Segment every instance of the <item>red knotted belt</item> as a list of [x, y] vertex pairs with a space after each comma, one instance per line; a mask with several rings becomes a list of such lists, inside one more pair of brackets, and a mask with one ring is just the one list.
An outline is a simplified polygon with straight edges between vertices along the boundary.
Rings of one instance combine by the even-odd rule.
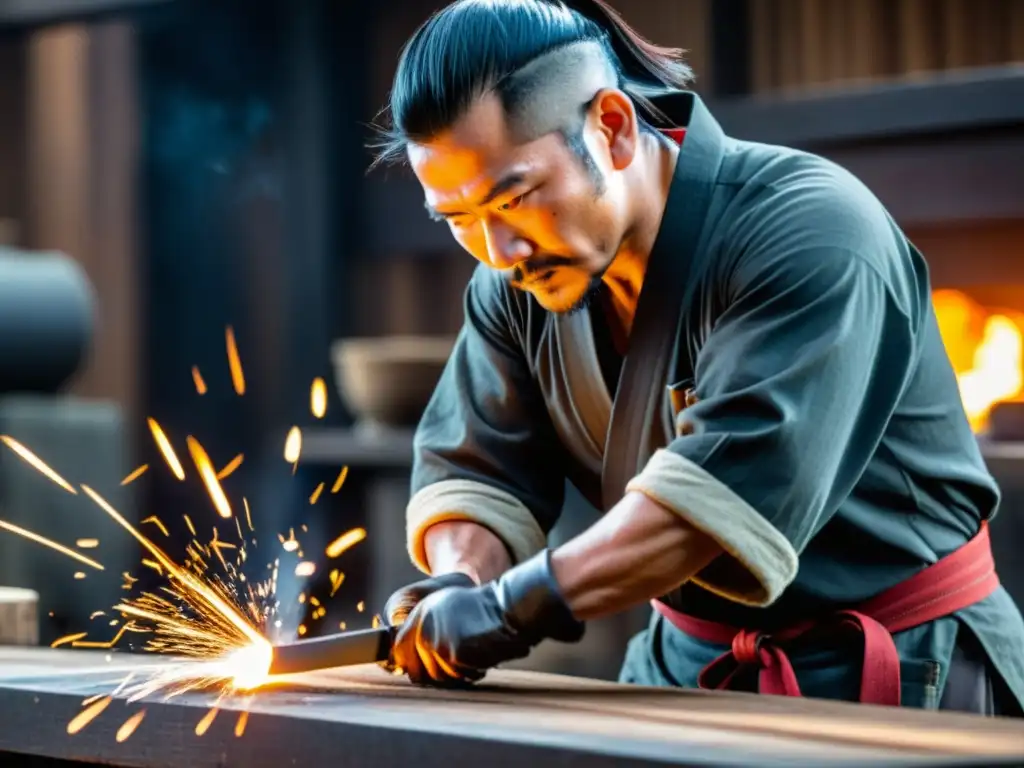
[[839, 611], [821, 621], [805, 622], [771, 633], [736, 628], [682, 614], [656, 600], [653, 607], [682, 632], [705, 642], [730, 645], [732, 649], [704, 667], [698, 679], [699, 686], [706, 689], [729, 690], [740, 672], [751, 667], [759, 669], [758, 692], [764, 694], [802, 696], [787, 650], [801, 643], [808, 644], [841, 634], [860, 633], [863, 637], [863, 668], [859, 701], [863, 703], [898, 706], [900, 702], [900, 661], [892, 634], [950, 615], [988, 597], [999, 585], [991, 550], [988, 526], [984, 521], [978, 534], [964, 546], [929, 567], [853, 609]]

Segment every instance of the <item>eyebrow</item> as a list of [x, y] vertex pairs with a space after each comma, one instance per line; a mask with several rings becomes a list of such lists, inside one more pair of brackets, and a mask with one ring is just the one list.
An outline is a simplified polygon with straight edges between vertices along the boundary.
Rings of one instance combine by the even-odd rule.
[[[523, 184], [525, 180], [525, 175], [520, 172], [513, 172], [508, 174], [495, 183], [488, 192], [481, 200], [479, 205], [483, 206], [492, 202], [497, 198], [514, 188]], [[431, 217], [439, 220], [443, 220], [449, 216], [456, 215], [453, 213], [446, 213], [437, 211], [432, 205], [425, 201], [424, 204]]]

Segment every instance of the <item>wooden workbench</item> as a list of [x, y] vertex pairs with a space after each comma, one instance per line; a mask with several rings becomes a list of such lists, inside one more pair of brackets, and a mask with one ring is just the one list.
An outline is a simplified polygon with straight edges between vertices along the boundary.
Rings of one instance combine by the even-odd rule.
[[[473, 691], [445, 691], [417, 688], [373, 665], [296, 677], [285, 686], [259, 692], [254, 698], [221, 703], [222, 710], [205, 736], [195, 736], [194, 728], [212, 703], [212, 695], [197, 693], [171, 699], [131, 704], [117, 700], [78, 735], [67, 735], [66, 726], [86, 698], [109, 692], [128, 672], [159, 661], [155, 657], [43, 649], [0, 648], [0, 766], [16, 765], [14, 755], [34, 755], [93, 764], [155, 768], [367, 766], [542, 766], [757, 765], [947, 765], [991, 765], [1024, 763], [1024, 722], [751, 695], [651, 689], [531, 673], [496, 672]], [[128, 740], [117, 744], [114, 735], [122, 723], [139, 708], [146, 708], [145, 720]], [[229, 709], [248, 709], [251, 713], [243, 736], [233, 735], [237, 718]]]

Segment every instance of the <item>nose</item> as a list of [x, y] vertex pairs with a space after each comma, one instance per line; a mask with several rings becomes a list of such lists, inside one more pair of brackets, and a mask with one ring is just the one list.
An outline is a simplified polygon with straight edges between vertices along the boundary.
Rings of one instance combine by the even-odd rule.
[[533, 256], [533, 246], [517, 232], [502, 222], [493, 220], [484, 224], [486, 244], [489, 261], [494, 268], [501, 270], [507, 270]]

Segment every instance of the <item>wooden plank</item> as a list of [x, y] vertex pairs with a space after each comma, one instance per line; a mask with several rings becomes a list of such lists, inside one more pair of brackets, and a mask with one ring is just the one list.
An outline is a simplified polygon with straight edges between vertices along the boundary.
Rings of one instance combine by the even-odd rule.
[[[252, 767], [300, 764], [367, 765], [371, 760], [389, 765], [415, 758], [417, 766], [465, 764], [484, 755], [496, 765], [593, 765], [791, 765], [938, 764], [951, 757], [978, 759], [989, 765], [1024, 756], [1024, 731], [1018, 721], [774, 697], [643, 688], [532, 673], [496, 672], [473, 691], [449, 691], [418, 688], [373, 666], [298, 676], [245, 700], [224, 701], [214, 727], [200, 738], [192, 731], [214, 699], [210, 693], [191, 693], [166, 702], [155, 700], [132, 706], [118, 700], [77, 736], [66, 735], [66, 723], [80, 708], [82, 699], [108, 692], [129, 670], [140, 674], [160, 661], [150, 657], [127, 656], [39, 649], [0, 649], [0, 751], [129, 766], [206, 766], [243, 764]], [[112, 737], [125, 719], [142, 707], [147, 713], [137, 733], [120, 745]], [[244, 707], [251, 713], [245, 735], [234, 737], [235, 713]]]

